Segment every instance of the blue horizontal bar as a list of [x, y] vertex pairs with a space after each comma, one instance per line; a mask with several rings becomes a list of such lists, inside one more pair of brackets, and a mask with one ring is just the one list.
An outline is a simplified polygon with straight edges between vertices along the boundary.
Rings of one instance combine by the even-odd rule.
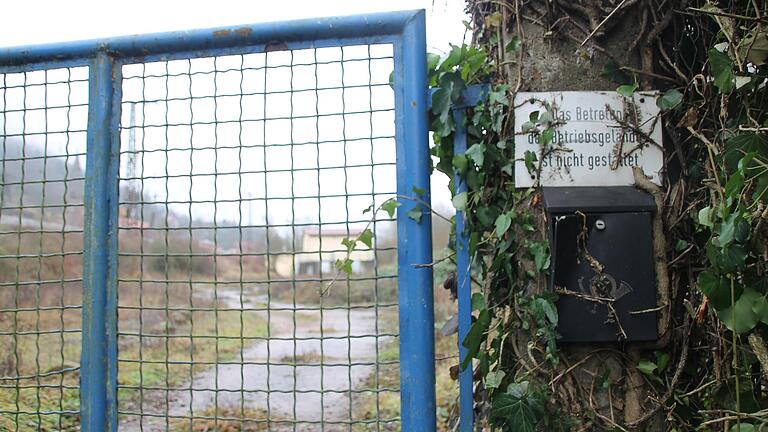
[[[291, 43], [299, 43], [308, 48], [314, 42], [321, 46], [338, 45], [345, 39], [360, 40], [361, 36], [371, 37], [400, 35], [410, 21], [416, 17], [420, 11], [399, 11], [361, 15], [252, 24], [248, 25], [150, 34], [73, 42], [5, 48], [0, 48], [0, 67], [17, 66], [28, 64], [64, 61], [94, 57], [97, 52], [107, 52], [117, 58], [149, 58], [159, 56], [163, 58], [181, 52], [192, 52], [212, 50], [224, 50], [235, 47], [260, 46], [262, 51], [293, 49]], [[322, 43], [322, 41], [334, 41], [334, 43]]]
[[[473, 107], [486, 98], [490, 89], [489, 84], [480, 84], [478, 85], [470, 85], [463, 91], [457, 104], [453, 105], [455, 109], [471, 108]], [[431, 109], [432, 103], [432, 96], [439, 88], [430, 88], [430, 91], [427, 103], [429, 108]]]

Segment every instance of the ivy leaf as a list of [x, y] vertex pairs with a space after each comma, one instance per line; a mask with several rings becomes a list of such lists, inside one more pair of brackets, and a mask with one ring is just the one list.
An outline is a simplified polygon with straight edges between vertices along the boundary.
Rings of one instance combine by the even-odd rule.
[[500, 394], [493, 399], [491, 406], [491, 417], [494, 424], [503, 424], [508, 426], [502, 430], [517, 432], [535, 432], [538, 421], [542, 411], [539, 402], [530, 395], [527, 389], [527, 382], [518, 384], [512, 382], [505, 393]]
[[764, 296], [761, 298], [756, 300], [752, 307], [753, 312], [755, 313], [760, 321], [768, 325], [768, 297]]
[[428, 71], [432, 71], [436, 70], [440, 60], [440, 56], [438, 54], [432, 53], [427, 53], [427, 69]]
[[739, 420], [738, 423], [731, 426], [730, 431], [731, 432], [756, 432], [757, 430], [754, 425], [753, 425], [749, 423], [741, 423]]
[[734, 239], [735, 229], [739, 215], [735, 213], [725, 218], [720, 226], [719, 233], [718, 242], [721, 247], [724, 247], [730, 244]]
[[471, 305], [472, 311], [478, 311], [483, 310], [487, 308], [484, 296], [481, 293], [477, 292], [472, 295], [471, 300]]
[[604, 77], [618, 84], [630, 84], [632, 80], [631, 76], [624, 72], [617, 63], [613, 60], [609, 60], [602, 69], [601, 74]]
[[481, 143], [476, 143], [469, 147], [464, 154], [474, 162], [476, 166], [481, 167], [483, 166], [485, 149], [485, 145]]
[[550, 265], [550, 256], [548, 243], [544, 242], [535, 242], [530, 247], [530, 251], [534, 258], [534, 263], [537, 271], [541, 272], [548, 269]]
[[712, 47], [708, 52], [711, 73], [714, 78], [714, 85], [723, 93], [729, 93], [733, 88], [734, 84], [732, 68], [733, 67], [732, 62], [728, 55]]
[[442, 88], [438, 88], [432, 95], [432, 112], [437, 116], [440, 121], [444, 123], [448, 121], [450, 105], [451, 105], [451, 96], [450, 92], [446, 89]]
[[471, 364], [471, 360], [476, 357], [485, 334], [490, 325], [490, 315], [487, 309], [480, 310], [480, 312], [476, 321], [472, 325], [469, 331], [462, 342], [462, 345], [468, 350], [467, 355], [460, 365], [462, 370], [466, 369], [469, 364]]
[[454, 168], [458, 171], [463, 173], [466, 170], [468, 161], [467, 160], [466, 156], [462, 155], [455, 155], [452, 160], [452, 164]]
[[533, 301], [538, 313], [539, 311], [551, 324], [556, 326], [558, 322], [558, 313], [556, 308], [553, 302], [546, 298], [542, 297], [538, 297]]
[[549, 144], [553, 141], [555, 131], [554, 128], [548, 128], [544, 130], [543, 130], [539, 136], [538, 142], [542, 145], [545, 146]]
[[503, 370], [498, 370], [496, 371], [492, 371], [488, 373], [485, 377], [484, 383], [486, 388], [493, 389], [500, 387], [502, 381], [506, 374]]
[[668, 353], [662, 352], [657, 351], [655, 354], [656, 354], [656, 358], [658, 367], [658, 370], [660, 373], [664, 371], [668, 365], [671, 359], [671, 357]]
[[537, 159], [536, 153], [532, 152], [534, 151], [526, 150], [524, 154], [524, 160], [526, 168], [527, 169], [529, 173], [533, 173], [535, 170], [534, 162], [538, 160]]
[[662, 111], [666, 111], [674, 108], [681, 103], [683, 96], [677, 89], [672, 89], [657, 98], [656, 104]]
[[374, 207], [374, 204], [372, 204], [361, 212], [363, 213], [361, 214], [365, 214], [372, 211]]
[[335, 265], [336, 269], [342, 271], [348, 275], [352, 275], [352, 265], [353, 261], [349, 258], [344, 258], [346, 259], [337, 259]]
[[452, 203], [456, 209], [460, 211], [464, 211], [466, 210], [467, 202], [467, 192], [463, 192], [454, 196], [452, 200]]
[[394, 217], [397, 206], [398, 207], [402, 204], [393, 199], [390, 199], [382, 204], [381, 207], [384, 211], [385, 210], [390, 218]]
[[420, 222], [422, 215], [422, 211], [420, 206], [416, 205], [410, 210], [406, 213], [407, 216], [418, 223]]
[[[697, 278], [697, 284], [702, 293], [707, 296], [711, 304], [716, 310], [727, 308], [731, 305], [731, 295], [730, 284], [728, 280], [715, 273], [710, 270], [707, 270], [700, 273]], [[739, 284], [734, 291], [737, 296], [741, 293], [741, 287]]]
[[513, 53], [518, 51], [521, 47], [522, 43], [521, 38], [516, 35], [512, 37], [512, 38], [507, 44], [505, 47], [505, 51], [509, 53]]
[[505, 213], [500, 215], [496, 218], [495, 225], [495, 229], [496, 235], [500, 238], [502, 238], [509, 228], [511, 226], [512, 218], [509, 213]]
[[657, 364], [649, 360], [643, 360], [639, 361], [636, 367], [641, 372], [649, 376], [653, 376], [658, 367]]
[[711, 207], [705, 207], [700, 209], [698, 213], [698, 224], [711, 228], [715, 227], [714, 226], [714, 222], [713, 217], [714, 209]]
[[372, 248], [372, 240], [374, 236], [372, 231], [369, 229], [365, 229], [358, 237], [359, 241], [360, 241], [365, 244], [368, 248]]
[[753, 310], [753, 305], [763, 299], [762, 295], [753, 289], [748, 287], [743, 289], [743, 293], [735, 302], [733, 306], [720, 310], [716, 310], [717, 316], [729, 330], [739, 333], [745, 333], [751, 331], [761, 319]]
[[638, 88], [639, 87], [637, 83], [636, 82], [632, 84], [627, 84], [619, 86], [616, 91], [622, 96], [627, 98], [631, 98], [633, 94]]
[[345, 238], [341, 240], [341, 244], [345, 246], [347, 250], [348, 251], [352, 251], [354, 248], [356, 243], [357, 242], [348, 238]]

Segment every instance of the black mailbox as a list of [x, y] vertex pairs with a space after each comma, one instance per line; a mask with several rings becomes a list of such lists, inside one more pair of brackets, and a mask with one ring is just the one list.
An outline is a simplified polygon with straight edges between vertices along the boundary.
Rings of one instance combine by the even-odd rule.
[[550, 289], [560, 292], [557, 307], [559, 315], [558, 331], [564, 342], [652, 341], [657, 339], [657, 300], [651, 224], [656, 207], [653, 199], [649, 194], [632, 187], [543, 187], [543, 201], [548, 215], [552, 263], [549, 281]]

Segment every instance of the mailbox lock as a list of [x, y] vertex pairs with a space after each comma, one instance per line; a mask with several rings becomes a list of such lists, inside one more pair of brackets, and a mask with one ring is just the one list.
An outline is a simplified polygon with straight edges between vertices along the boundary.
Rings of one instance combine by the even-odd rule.
[[600, 231], [602, 231], [605, 229], [606, 225], [604, 220], [602, 219], [598, 219], [595, 223], [595, 228]]

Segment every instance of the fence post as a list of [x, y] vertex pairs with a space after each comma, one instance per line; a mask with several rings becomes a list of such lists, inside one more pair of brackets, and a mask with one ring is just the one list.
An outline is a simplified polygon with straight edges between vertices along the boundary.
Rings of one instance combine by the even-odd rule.
[[84, 197], [85, 208], [83, 274], [83, 333], [80, 378], [81, 424], [83, 432], [117, 431], [117, 346], [116, 342], [117, 324], [117, 235], [119, 143], [120, 68], [106, 52], [100, 50], [89, 65], [89, 95], [86, 173]]
[[[463, 341], [468, 333], [472, 323], [470, 269], [469, 245], [465, 225], [464, 211], [456, 211], [455, 221], [457, 270], [456, 283], [458, 306], [458, 341], [459, 359], [460, 365], [464, 362], [468, 352], [467, 348], [463, 346]], [[467, 367], [459, 372], [459, 394], [460, 432], [471, 432], [473, 428], [473, 367], [471, 359]], [[455, 125], [454, 142], [454, 155], [464, 155], [467, 148], [467, 134], [465, 124], [466, 114], [464, 108], [454, 108], [453, 115]], [[461, 173], [455, 175], [456, 194], [465, 193], [469, 191]]]
[[[434, 431], [436, 427], [435, 380], [434, 373], [434, 334], [433, 285], [432, 270], [430, 266], [417, 267], [416, 264], [428, 264], [432, 262], [431, 229], [431, 213], [422, 203], [400, 199], [401, 205], [397, 215], [398, 237], [398, 267], [401, 387], [401, 403], [402, 431]], [[397, 195], [413, 197], [429, 202], [429, 171], [430, 161], [427, 122], [427, 100], [425, 15], [423, 10], [414, 14], [405, 26], [401, 39], [395, 43], [395, 92], [397, 108]], [[407, 216], [407, 211], [415, 207], [421, 208], [422, 216], [418, 222]]]

